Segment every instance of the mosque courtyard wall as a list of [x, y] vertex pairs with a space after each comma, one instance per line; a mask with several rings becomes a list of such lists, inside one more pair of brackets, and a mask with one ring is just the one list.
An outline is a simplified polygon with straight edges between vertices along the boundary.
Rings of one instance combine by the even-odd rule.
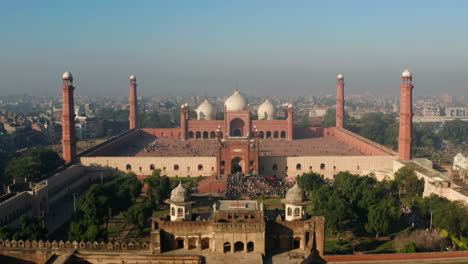
[[161, 174], [170, 177], [174, 177], [179, 176], [184, 177], [188, 176], [192, 177], [205, 176], [213, 176], [216, 172], [216, 157], [81, 157], [80, 159], [81, 163], [85, 166], [97, 165], [114, 169], [124, 172], [128, 172], [132, 171], [138, 175], [151, 175], [154, 169], [161, 169]]

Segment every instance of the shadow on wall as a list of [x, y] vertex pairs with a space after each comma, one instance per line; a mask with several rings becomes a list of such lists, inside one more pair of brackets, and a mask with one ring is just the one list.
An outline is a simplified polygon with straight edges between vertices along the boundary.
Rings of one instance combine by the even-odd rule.
[[304, 127], [306, 128], [295, 127], [294, 130], [294, 139], [300, 139], [318, 137], [323, 137], [324, 135], [324, 129], [320, 127]]
[[20, 259], [23, 258], [24, 258], [24, 254], [19, 254], [21, 255], [20, 258], [0, 254], [0, 263], [5, 264], [33, 264], [40, 263], [40, 262], [35, 261], [31, 261], [24, 259]]

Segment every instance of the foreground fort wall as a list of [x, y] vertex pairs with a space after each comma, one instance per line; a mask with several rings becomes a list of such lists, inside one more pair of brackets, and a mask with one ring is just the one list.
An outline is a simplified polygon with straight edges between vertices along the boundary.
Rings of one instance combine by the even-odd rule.
[[182, 177], [191, 176], [189, 177], [208, 176], [213, 175], [216, 171], [216, 157], [81, 157], [80, 160], [84, 166], [98, 165], [103, 167], [107, 167], [124, 172], [132, 171], [138, 175], [150, 175], [154, 169], [160, 169], [162, 174], [170, 177], [174, 177], [178, 176]]
[[[37, 216], [42, 215], [46, 216], [46, 220], [51, 221], [53, 225], [48, 226], [49, 233], [58, 228], [71, 217], [71, 214], [61, 214], [61, 217], [49, 213], [50, 209], [67, 203], [71, 203], [73, 199], [72, 193], [78, 192], [78, 191], [101, 178], [104, 180], [115, 175], [109, 169], [96, 167], [85, 168], [83, 165], [78, 163], [65, 168], [48, 178], [32, 186], [32, 190], [23, 192], [10, 194], [10, 198], [5, 200], [0, 203], [0, 222], [3, 224], [8, 224], [12, 227], [16, 227], [19, 221], [21, 215], [26, 214]], [[69, 210], [72, 210], [70, 206]]]
[[260, 165], [261, 163], [260, 173], [271, 176], [282, 177], [295, 177], [303, 174], [304, 173], [313, 172], [321, 174], [330, 179], [336, 174], [341, 171], [349, 171], [350, 173], [363, 175], [373, 171], [386, 170], [392, 170], [393, 166], [393, 161], [397, 158], [394, 156], [299, 156], [297, 157], [260, 157]]
[[339, 128], [328, 128], [326, 135], [329, 136], [333, 136], [343, 142], [355, 148], [363, 153], [367, 155], [397, 155], [397, 153], [390, 149], [386, 147], [374, 142], [348, 130]]

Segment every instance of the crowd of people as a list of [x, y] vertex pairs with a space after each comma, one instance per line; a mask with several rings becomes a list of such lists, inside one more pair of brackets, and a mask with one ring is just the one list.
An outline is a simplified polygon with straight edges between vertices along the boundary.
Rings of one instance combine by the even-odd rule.
[[234, 198], [249, 197], [249, 198], [262, 196], [267, 197], [282, 197], [285, 193], [289, 187], [287, 183], [281, 181], [277, 181], [271, 180], [261, 176], [246, 176], [240, 173], [236, 173], [228, 176], [226, 184], [226, 196], [229, 198]]
[[144, 151], [139, 156], [144, 156], [149, 154], [152, 155], [158, 154], [162, 156], [168, 155], [179, 156], [201, 156], [209, 154], [214, 154], [215, 149], [213, 144], [202, 144], [198, 142], [183, 142], [171, 140], [158, 139], [144, 146]]

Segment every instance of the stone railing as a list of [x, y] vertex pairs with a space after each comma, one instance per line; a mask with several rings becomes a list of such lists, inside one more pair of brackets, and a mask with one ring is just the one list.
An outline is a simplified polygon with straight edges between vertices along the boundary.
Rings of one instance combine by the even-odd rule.
[[137, 250], [144, 251], [149, 250], [150, 245], [146, 242], [131, 241], [129, 242], [124, 241], [106, 242], [82, 242], [72, 241], [74, 242], [66, 241], [67, 242], [59, 241], [45, 241], [41, 240], [37, 241], [35, 240], [31, 241], [27, 240], [0, 240], [0, 250], [5, 249], [24, 249], [47, 250], [65, 250], [69, 249], [82, 250], [109, 251], [133, 251]]

